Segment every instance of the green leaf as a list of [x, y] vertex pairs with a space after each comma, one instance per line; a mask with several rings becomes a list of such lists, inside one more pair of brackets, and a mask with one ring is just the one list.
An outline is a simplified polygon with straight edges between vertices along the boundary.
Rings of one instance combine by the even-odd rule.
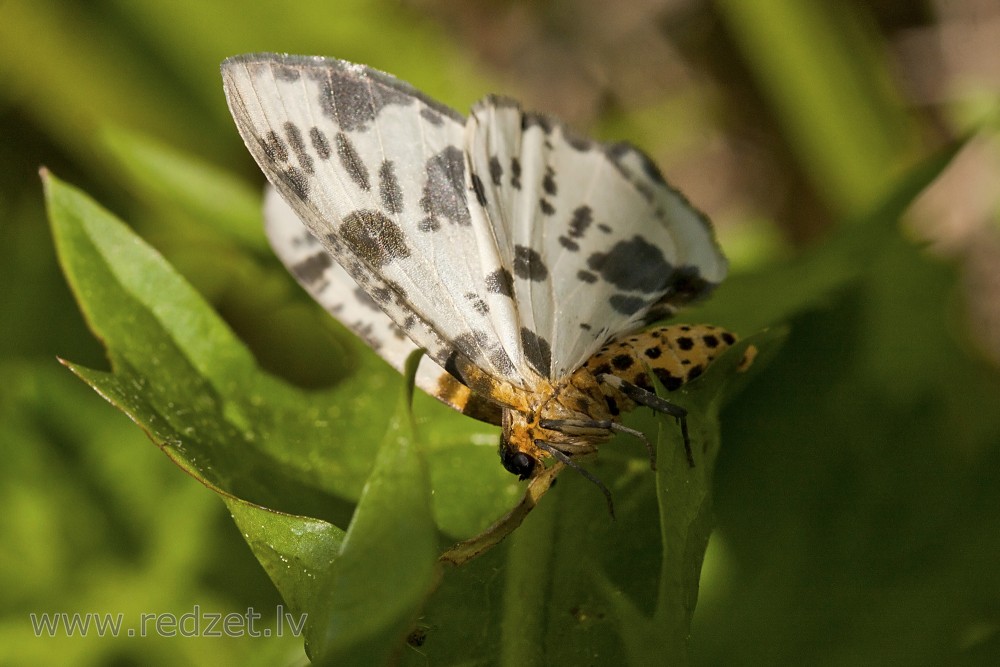
[[231, 496], [223, 496], [226, 504], [245, 539], [296, 617], [327, 605], [318, 584], [327, 574], [330, 566], [339, 556], [345, 536], [344, 531], [324, 521], [276, 512]]
[[321, 664], [384, 664], [396, 650], [409, 630], [426, 596], [436, 582], [438, 548], [430, 502], [431, 492], [429, 477], [420, 442], [415, 436], [410, 409], [410, 394], [417, 363], [413, 362], [407, 390], [403, 392], [378, 455], [373, 473], [368, 480], [337, 558], [316, 587], [316, 595], [326, 599], [308, 619], [307, 644], [311, 657]]
[[[760, 373], [770, 362], [788, 333], [782, 329], [762, 332], [742, 341], [727, 351], [710, 365], [703, 376], [674, 392], [657, 387], [659, 395], [687, 409], [695, 466], [690, 468], [684, 448], [678, 445], [678, 429], [673, 420], [660, 416], [657, 442], [658, 460], [656, 483], [662, 558], [660, 564], [654, 611], [648, 618], [639, 608], [649, 606], [649, 600], [630, 601], [601, 573], [596, 577], [600, 590], [614, 610], [629, 663], [635, 665], [653, 664], [669, 656], [671, 664], [687, 664], [691, 625], [697, 601], [702, 567], [714, 523], [712, 495], [715, 461], [720, 449], [719, 410], [751, 376]], [[753, 358], [750, 367], [740, 371], [745, 358]]]

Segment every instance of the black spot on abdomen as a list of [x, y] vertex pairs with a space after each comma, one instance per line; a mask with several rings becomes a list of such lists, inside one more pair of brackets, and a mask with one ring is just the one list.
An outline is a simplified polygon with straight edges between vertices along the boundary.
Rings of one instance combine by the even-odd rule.
[[628, 354], [619, 354], [612, 358], [611, 362], [616, 370], [623, 371], [633, 366], [634, 360], [632, 356]]
[[654, 368], [651, 370], [667, 391], [673, 391], [679, 388], [683, 385], [684, 381], [682, 378], [672, 375], [668, 370], [661, 368]]

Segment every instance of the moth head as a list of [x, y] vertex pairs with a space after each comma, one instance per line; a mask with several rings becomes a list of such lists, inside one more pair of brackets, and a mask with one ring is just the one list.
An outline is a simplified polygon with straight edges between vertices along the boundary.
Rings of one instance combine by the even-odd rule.
[[513, 446], [506, 436], [501, 437], [499, 452], [502, 465], [509, 472], [518, 476], [520, 480], [525, 480], [531, 477], [538, 463], [536, 459]]

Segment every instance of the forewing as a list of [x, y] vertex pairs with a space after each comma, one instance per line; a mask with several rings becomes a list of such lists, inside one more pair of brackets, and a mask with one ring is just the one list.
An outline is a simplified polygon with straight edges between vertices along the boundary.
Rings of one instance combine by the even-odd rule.
[[[265, 195], [264, 212], [266, 233], [275, 253], [306, 291], [326, 310], [367, 344], [396, 370], [403, 372], [407, 357], [418, 348], [402, 330], [335, 260], [310, 232], [283, 198], [270, 185]], [[470, 392], [429, 357], [423, 356], [415, 378], [417, 386], [455, 409], [492, 423], [499, 424], [499, 414], [475, 400], [470, 401]]]
[[320, 244], [407, 335], [439, 364], [449, 370], [467, 361], [490, 377], [524, 387], [529, 381], [500, 345], [512, 334], [495, 330], [484, 297], [488, 289], [487, 278], [501, 266], [492, 246], [479, 246], [469, 210], [470, 189], [463, 150], [464, 120], [460, 114], [427, 98], [407, 84], [377, 70], [332, 59], [266, 54], [232, 57], [222, 67], [227, 100], [242, 137], [265, 174]]
[[581, 366], [607, 339], [638, 328], [651, 319], [663, 317], [690, 300], [708, 293], [725, 275], [726, 265], [707, 220], [666, 183], [649, 158], [631, 146], [604, 144], [577, 137], [559, 123], [546, 117], [524, 112], [515, 101], [490, 96], [475, 106], [467, 123], [466, 142], [477, 205], [471, 209], [474, 221], [482, 217], [494, 232], [502, 265], [512, 276], [511, 292], [524, 354], [537, 371], [555, 380], [567, 376]]

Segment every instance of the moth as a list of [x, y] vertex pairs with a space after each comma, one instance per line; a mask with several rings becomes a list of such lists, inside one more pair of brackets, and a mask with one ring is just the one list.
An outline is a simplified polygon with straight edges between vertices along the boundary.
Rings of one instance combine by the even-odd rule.
[[651, 373], [670, 391], [699, 375], [716, 355], [736, 341], [731, 333], [709, 326], [671, 326], [635, 333], [709, 293], [725, 277], [727, 265], [708, 220], [667, 183], [650, 157], [627, 143], [602, 143], [579, 136], [554, 118], [523, 110], [517, 102], [502, 96], [485, 96], [466, 117], [392, 76], [365, 66], [334, 59], [255, 53], [230, 58], [221, 65], [226, 97], [241, 136], [271, 184], [265, 203], [266, 232], [277, 255], [308, 293], [398, 370], [415, 348], [427, 351], [417, 372], [417, 386], [461, 412], [502, 427], [499, 450], [502, 466], [522, 479], [532, 478], [552, 459], [579, 470], [610, 498], [607, 488], [573, 459], [591, 453], [618, 432], [646, 440], [643, 434], [622, 424], [619, 415], [641, 404], [678, 419], [689, 460], [693, 465], [684, 409], [655, 395]]

